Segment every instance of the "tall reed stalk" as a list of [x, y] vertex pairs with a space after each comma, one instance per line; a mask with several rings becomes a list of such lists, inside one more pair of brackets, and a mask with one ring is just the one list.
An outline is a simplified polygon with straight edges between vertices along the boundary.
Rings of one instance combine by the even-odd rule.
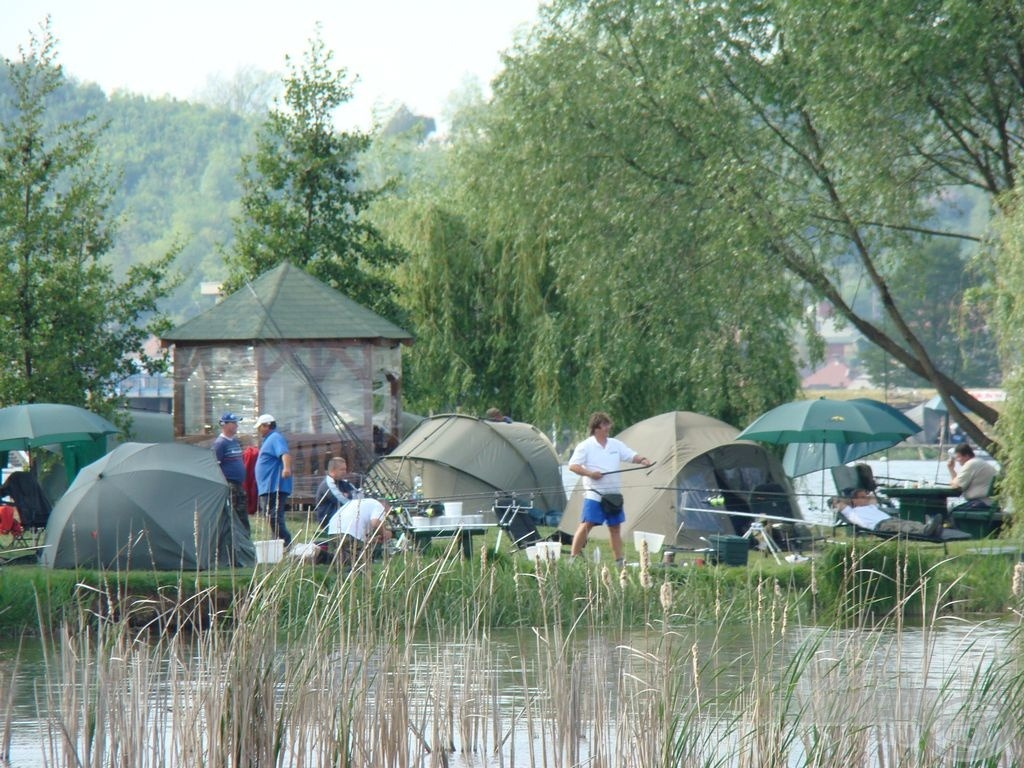
[[[1009, 631], [1003, 653], [983, 654], [968, 634], [961, 651], [943, 668], [928, 650], [928, 627], [938, 627], [949, 588], [912, 574], [913, 562], [901, 562], [888, 585], [893, 600], [879, 603], [881, 574], [858, 555], [848, 561], [834, 626], [816, 627], [801, 621], [800, 607], [815, 602], [773, 577], [748, 573], [748, 588], [741, 594], [724, 589], [724, 568], [678, 581], [642, 556], [640, 567], [618, 573], [587, 563], [483, 557], [464, 563], [454, 547], [435, 559], [411, 552], [343, 573], [291, 561], [254, 572], [228, 611], [212, 589], [181, 589], [173, 606], [126, 602], [116, 574], [63, 628], [48, 647], [41, 709], [49, 720], [43, 763], [49, 768], [212, 766], [231, 768], [523, 766], [538, 768], [685, 766], [707, 767], [1024, 765], [1024, 733], [1018, 724], [1024, 701], [1020, 635]], [[903, 646], [907, 606], [919, 606], [927, 640], [922, 658], [908, 659]], [[514, 643], [492, 641], [493, 617], [524, 610]], [[0, 697], [0, 723], [10, 720], [11, 704]], [[191, 625], [196, 631], [165, 631]]]

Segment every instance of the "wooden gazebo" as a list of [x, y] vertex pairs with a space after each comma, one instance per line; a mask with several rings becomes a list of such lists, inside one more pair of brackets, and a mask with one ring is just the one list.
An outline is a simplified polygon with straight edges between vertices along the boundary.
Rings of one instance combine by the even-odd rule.
[[220, 414], [231, 411], [241, 416], [240, 438], [252, 437], [256, 415], [269, 412], [276, 418], [279, 430], [288, 438], [295, 463], [296, 497], [313, 492], [306, 487], [317, 481], [331, 455], [345, 455], [353, 472], [363, 472], [381, 447], [381, 437], [397, 439], [400, 408], [401, 346], [412, 342], [410, 334], [286, 261], [204, 312], [162, 336], [162, 345], [173, 348], [173, 421], [175, 438], [198, 443], [216, 436]]

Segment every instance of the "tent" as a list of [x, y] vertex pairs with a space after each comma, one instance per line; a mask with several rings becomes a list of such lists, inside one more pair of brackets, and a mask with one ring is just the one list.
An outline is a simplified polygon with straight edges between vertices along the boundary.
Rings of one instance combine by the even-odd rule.
[[534, 509], [546, 513], [560, 513], [566, 504], [558, 460], [550, 440], [532, 425], [521, 422], [494, 422], [457, 414], [435, 416], [424, 419], [391, 453], [378, 459], [370, 468], [369, 479], [392, 478], [411, 490], [414, 486], [414, 478], [421, 477], [423, 497], [433, 500], [462, 501], [466, 513], [492, 509], [497, 494], [514, 497], [523, 503], [533, 500]]
[[222, 566], [254, 566], [256, 550], [243, 526], [228, 505], [228, 486], [211, 450], [175, 443], [126, 443], [122, 444], [102, 458], [84, 467], [52, 510], [47, 526], [41, 560], [48, 568], [102, 568], [160, 570], [207, 569]]
[[[620, 475], [627, 517], [622, 529], [626, 540], [634, 529], [664, 535], [668, 543], [683, 547], [707, 547], [703, 538], [712, 535], [742, 535], [749, 527], [752, 518], [723, 514], [728, 511], [772, 515], [802, 520], [802, 515], [780, 461], [757, 443], [734, 440], [739, 430], [719, 420], [696, 413], [675, 411], [654, 416], [629, 427], [615, 436], [656, 463], [651, 469], [633, 471]], [[570, 495], [559, 529], [571, 535], [578, 525], [583, 497], [582, 484], [578, 483]], [[592, 537], [607, 538], [607, 528], [600, 526], [593, 528]], [[710, 501], [717, 497], [724, 497], [724, 506], [716, 507]]]

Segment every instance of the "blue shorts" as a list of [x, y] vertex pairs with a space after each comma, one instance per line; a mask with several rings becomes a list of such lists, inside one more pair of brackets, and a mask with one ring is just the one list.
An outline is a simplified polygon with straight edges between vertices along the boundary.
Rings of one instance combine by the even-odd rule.
[[583, 503], [582, 514], [582, 521], [596, 525], [600, 525], [617, 526], [623, 524], [625, 520], [625, 514], [623, 509], [615, 514], [610, 516], [605, 513], [601, 506], [601, 502], [596, 500], [585, 498]]

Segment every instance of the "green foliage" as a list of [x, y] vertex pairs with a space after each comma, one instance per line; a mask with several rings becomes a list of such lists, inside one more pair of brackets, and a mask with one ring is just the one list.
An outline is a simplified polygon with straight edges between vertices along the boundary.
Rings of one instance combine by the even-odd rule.
[[887, 617], [927, 620], [939, 614], [1003, 613], [1010, 604], [1014, 563], [1010, 557], [996, 555], [946, 554], [941, 547], [862, 537], [849, 542], [828, 547], [815, 562], [815, 603], [822, 619], [835, 621], [842, 625], [874, 621]]
[[116, 230], [109, 214], [114, 190], [96, 149], [103, 128], [92, 115], [69, 123], [51, 123], [46, 120], [49, 106], [61, 97], [65, 83], [56, 59], [54, 40], [46, 29], [41, 39], [33, 38], [21, 61], [4, 61], [4, 79], [10, 82], [11, 103], [0, 110], [4, 117], [0, 127], [0, 260], [7, 278], [0, 282], [0, 302], [6, 308], [0, 320], [0, 357], [5, 363], [0, 374], [0, 403], [61, 402], [88, 406], [109, 413], [113, 386], [136, 369], [130, 355], [138, 355], [143, 367], [157, 364], [142, 353], [145, 339], [162, 328], [164, 320], [154, 313], [157, 302], [174, 283], [166, 272], [175, 255], [173, 249], [157, 261], [133, 263], [119, 282], [104, 257], [112, 249]]
[[[896, 262], [888, 284], [905, 309], [908, 324], [927, 349], [936, 365], [967, 387], [998, 387], [1002, 377], [992, 333], [976, 302], [969, 299], [971, 292], [979, 288], [985, 276], [964, 257], [955, 243], [947, 240], [931, 242], [903, 253]], [[869, 345], [860, 355], [860, 361], [875, 382], [885, 382], [894, 387], [916, 387], [921, 379], [895, 362], [878, 347]]]
[[[491, 105], [474, 127], [462, 132], [453, 171], [458, 186], [432, 198], [449, 232], [454, 219], [479, 256], [469, 272], [460, 271], [466, 253], [441, 273], [446, 281], [472, 280], [484, 260], [501, 288], [465, 307], [438, 307], [448, 328], [470, 325], [492, 329], [494, 338], [472, 347], [445, 341], [413, 361], [417, 375], [446, 383], [445, 397], [474, 406], [505, 392], [483, 363], [495, 359], [507, 379], [524, 370], [535, 376], [533, 389], [500, 404], [540, 421], [561, 406], [561, 417], [576, 418], [595, 404], [605, 405], [627, 420], [672, 406], [689, 407], [739, 422], [792, 394], [794, 377], [787, 341], [804, 298], [826, 298], [859, 330], [903, 365], [994, 422], [996, 414], [963, 390], [947, 351], [930, 344], [919, 300], [904, 302], [894, 289], [905, 254], [928, 260], [927, 247], [951, 234], [933, 229], [951, 190], [968, 185], [996, 195], [1012, 180], [1016, 161], [1021, 98], [1014, 51], [1021, 41], [1020, 16], [1000, 2], [954, 2], [940, 11], [918, 0], [885, 5], [795, 2], [672, 3], [644, 0], [592, 3], [564, 0], [549, 7], [535, 33], [508, 57]], [[853, 267], [877, 299], [886, 323], [847, 304], [840, 279]], [[429, 260], [444, 258], [434, 240], [405, 230], [403, 242]], [[437, 297], [445, 287], [434, 280], [418, 292]], [[415, 294], [409, 300], [416, 318], [428, 311]], [[515, 345], [496, 338], [511, 327]], [[456, 360], [450, 373], [439, 364]]]
[[[1004, 508], [1022, 509], [1024, 504], [1024, 358], [1021, 353], [1024, 348], [1024, 209], [1021, 205], [1021, 192], [1016, 190], [1004, 198], [1001, 205], [1005, 213], [998, 226], [999, 238], [995, 247], [993, 272], [995, 276], [993, 295], [997, 321], [996, 325], [999, 348], [1007, 373], [1003, 385], [1007, 392], [1007, 400], [1003, 406], [998, 427], [1000, 442], [999, 458], [1002, 463], [1002, 475], [1000, 481], [1000, 501]], [[1017, 539], [1024, 530], [1016, 515], [1011, 515], [1012, 529]]]
[[336, 132], [333, 123], [335, 110], [352, 98], [346, 70], [332, 70], [333, 53], [326, 50], [319, 35], [311, 41], [301, 64], [292, 66], [284, 82], [283, 105], [273, 109], [257, 135], [255, 152], [245, 159], [240, 216], [235, 221], [235, 241], [227, 258], [229, 276], [225, 289], [232, 291], [287, 259], [353, 299], [393, 319], [398, 319], [387, 270], [398, 258], [362, 214], [379, 193], [362, 186], [356, 158], [369, 145], [369, 137], [359, 132]]
[[476, 410], [495, 404], [516, 417], [539, 424], [581, 422], [596, 406], [608, 409], [625, 424], [665, 410], [693, 409], [739, 424], [794, 394], [798, 383], [789, 339], [801, 306], [787, 280], [755, 253], [744, 229], [733, 228], [729, 244], [708, 240], [703, 211], [707, 202], [675, 179], [702, 172], [699, 160], [640, 115], [630, 114], [635, 78], [624, 68], [610, 66], [599, 32], [579, 45], [557, 38], [557, 31], [510, 62], [490, 107], [463, 118], [443, 186], [423, 189], [390, 218], [388, 230], [413, 255], [398, 275], [402, 298], [419, 333], [410, 355], [413, 408]]

